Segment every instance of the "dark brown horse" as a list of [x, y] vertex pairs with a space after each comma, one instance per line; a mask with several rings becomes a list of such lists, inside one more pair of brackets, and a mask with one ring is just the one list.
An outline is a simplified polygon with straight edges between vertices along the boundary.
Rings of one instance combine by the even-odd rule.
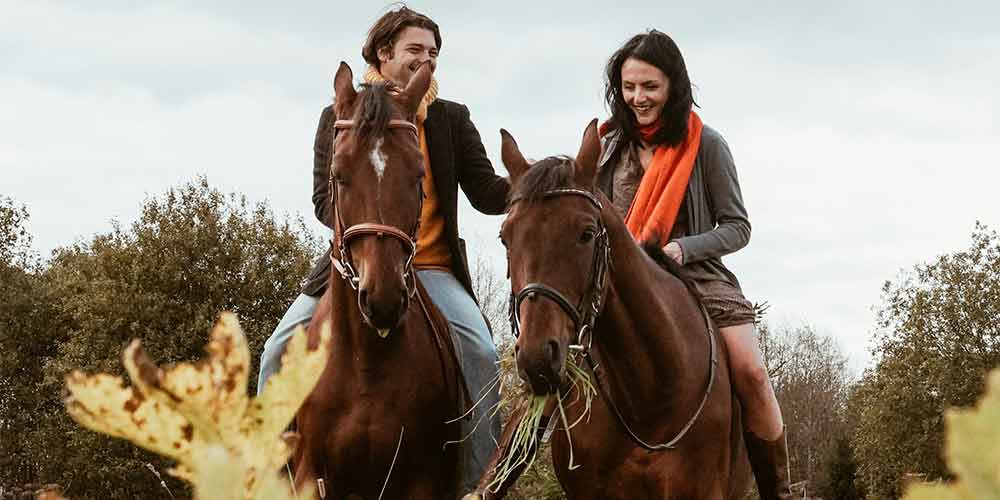
[[310, 342], [317, 342], [320, 325], [329, 324], [333, 333], [331, 357], [316, 387], [296, 416], [302, 439], [293, 458], [296, 485], [322, 479], [327, 498], [441, 499], [453, 494], [457, 459], [456, 446], [443, 447], [444, 442], [458, 438], [458, 424], [445, 424], [460, 414], [462, 401], [458, 389], [458, 367], [451, 352], [449, 336], [436, 337], [423, 300], [412, 264], [422, 204], [423, 158], [413, 120], [419, 103], [429, 87], [431, 66], [420, 67], [404, 90], [374, 84], [356, 92], [349, 67], [342, 63], [335, 77], [335, 137], [330, 179], [333, 235], [331, 259], [335, 268], [309, 328]]
[[[638, 246], [608, 199], [595, 189], [594, 178], [600, 147], [595, 119], [587, 128], [577, 158], [551, 157], [529, 165], [511, 136], [502, 130], [502, 157], [515, 182], [510, 211], [500, 233], [508, 252], [512, 295], [512, 328], [519, 333], [515, 351], [520, 376], [537, 396], [562, 391], [566, 418], [560, 418], [550, 443], [557, 476], [569, 499], [740, 499], [748, 490], [750, 476], [737, 403], [731, 391], [725, 350], [703, 309], [682, 280], [664, 269], [669, 260], [657, 247], [646, 250]], [[586, 407], [580, 386], [567, 387], [567, 356], [575, 356], [597, 389], [590, 414], [567, 432], [557, 426], [578, 421]], [[496, 494], [485, 491], [497, 474], [490, 471], [480, 482], [479, 494], [491, 498], [501, 496], [519, 472], [510, 476]], [[512, 448], [512, 421], [503, 434], [499, 455]]]

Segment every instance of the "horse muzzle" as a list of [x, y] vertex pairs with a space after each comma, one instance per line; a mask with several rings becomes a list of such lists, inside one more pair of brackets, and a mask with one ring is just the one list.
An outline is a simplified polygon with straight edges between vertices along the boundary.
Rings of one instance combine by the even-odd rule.
[[516, 349], [516, 359], [520, 378], [528, 384], [533, 394], [538, 395], [555, 394], [562, 385], [566, 356], [566, 350], [558, 340], [552, 338], [545, 341], [536, 343], [536, 345], [521, 347], [520, 342]]

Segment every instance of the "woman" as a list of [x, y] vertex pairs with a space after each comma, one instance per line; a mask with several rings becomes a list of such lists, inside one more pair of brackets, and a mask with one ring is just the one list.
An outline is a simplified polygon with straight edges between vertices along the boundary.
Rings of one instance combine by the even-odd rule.
[[626, 225], [639, 242], [657, 241], [667, 255], [680, 265], [681, 273], [694, 284], [728, 348], [730, 374], [744, 409], [745, 439], [761, 499], [790, 498], [786, 444], [781, 413], [762, 360], [755, 335], [753, 306], [743, 295], [737, 278], [722, 264], [721, 257], [747, 245], [751, 227], [742, 200], [734, 163], [726, 142], [719, 133], [703, 124], [693, 109], [692, 89], [682, 55], [672, 38], [656, 30], [634, 36], [611, 57], [607, 65], [605, 97], [612, 116], [602, 127], [602, 152], [597, 183], [625, 218]]

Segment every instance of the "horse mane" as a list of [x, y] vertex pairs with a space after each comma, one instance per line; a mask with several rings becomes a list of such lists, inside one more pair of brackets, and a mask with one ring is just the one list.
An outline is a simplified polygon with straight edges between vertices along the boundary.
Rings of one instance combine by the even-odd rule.
[[574, 171], [574, 160], [567, 156], [550, 156], [531, 165], [512, 188], [511, 199], [530, 201], [541, 199], [549, 191], [573, 187]]
[[394, 109], [394, 102], [386, 84], [382, 83], [362, 84], [352, 118], [357, 129], [360, 140], [367, 142], [381, 137], [393, 115]]

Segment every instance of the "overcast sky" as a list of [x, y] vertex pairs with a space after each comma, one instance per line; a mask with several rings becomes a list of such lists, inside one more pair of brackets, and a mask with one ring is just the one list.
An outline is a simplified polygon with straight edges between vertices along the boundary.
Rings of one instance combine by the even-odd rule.
[[[725, 260], [740, 278], [749, 299], [770, 302], [772, 323], [792, 325], [807, 323], [839, 340], [856, 370], [871, 362], [867, 351], [882, 283], [915, 264], [967, 247], [976, 219], [1000, 229], [1000, 124], [1000, 34], [997, 2], [950, 2], [929, 8], [912, 1], [846, 2], [654, 2], [508, 1], [479, 6], [469, 2], [412, 1], [408, 5], [433, 17], [442, 27], [443, 42], [437, 75], [441, 97], [466, 103], [499, 172], [499, 127], [510, 129], [528, 157], [575, 153], [583, 127], [592, 117], [608, 117], [601, 98], [603, 65], [612, 52], [633, 34], [653, 27], [672, 35], [684, 53], [704, 121], [722, 133], [733, 151], [753, 229], [750, 246]], [[111, 228], [110, 220], [133, 221], [144, 198], [204, 174], [214, 186], [268, 202], [280, 214], [302, 215], [319, 232], [311, 211], [311, 146], [320, 109], [331, 101], [331, 77], [341, 59], [363, 74], [360, 47], [368, 27], [385, 9], [381, 2], [177, 1], [173, 2], [91, 1], [74, 3], [0, 0], [0, 193], [28, 206], [36, 249], [42, 253]], [[502, 253], [495, 236], [501, 218], [478, 215], [463, 198], [460, 219], [472, 253], [489, 257], [502, 272]]]

